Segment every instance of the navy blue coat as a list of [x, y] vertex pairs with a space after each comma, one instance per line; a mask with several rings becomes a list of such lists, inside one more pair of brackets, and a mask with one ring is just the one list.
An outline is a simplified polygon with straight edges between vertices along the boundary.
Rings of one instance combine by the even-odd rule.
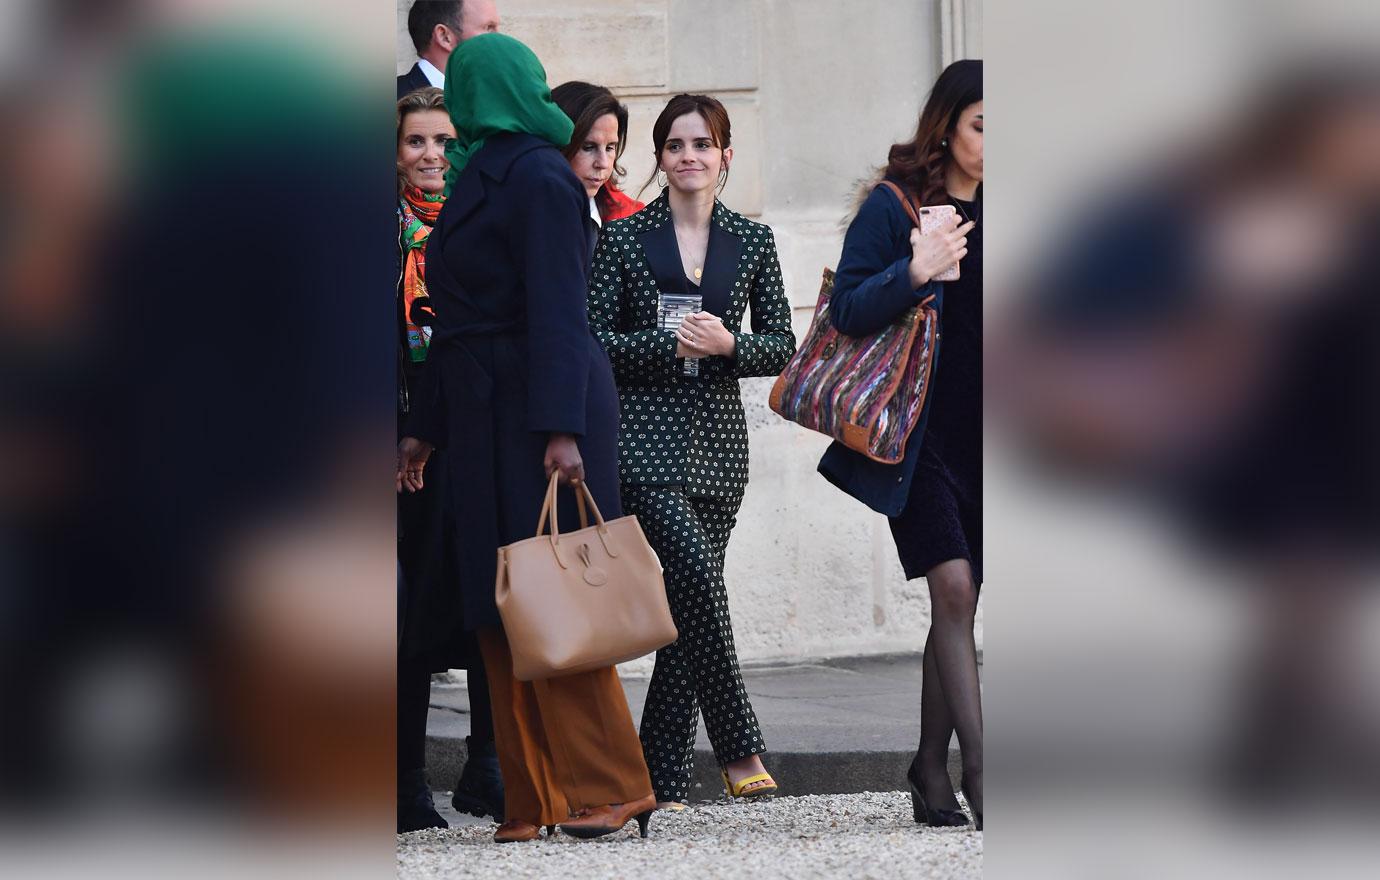
[[[453, 501], [460, 586], [467, 629], [501, 625], [494, 602], [497, 547], [534, 535], [547, 484], [542, 465], [548, 436], [554, 432], [578, 434], [588, 484], [606, 518], [621, 516], [618, 487], [618, 399], [608, 358], [590, 330], [586, 314], [587, 276], [594, 243], [585, 191], [556, 147], [528, 134], [492, 136], [464, 167], [427, 243], [427, 281], [436, 317], [423, 386], [416, 394], [408, 432], [447, 450], [443, 479]], [[578, 528], [572, 491], [561, 489], [561, 528]]]
[[[913, 225], [900, 202], [888, 189], [878, 186], [867, 198], [847, 231], [836, 273], [830, 311], [835, 329], [849, 336], [863, 336], [878, 332], [930, 294], [935, 294], [934, 306], [942, 312], [943, 284], [935, 281], [917, 290], [911, 288], [909, 276], [911, 248], [908, 238]], [[836, 442], [828, 448], [817, 469], [833, 484], [879, 513], [897, 517], [905, 507], [923, 439], [929, 400], [906, 445], [905, 458], [896, 465], [881, 464]]]

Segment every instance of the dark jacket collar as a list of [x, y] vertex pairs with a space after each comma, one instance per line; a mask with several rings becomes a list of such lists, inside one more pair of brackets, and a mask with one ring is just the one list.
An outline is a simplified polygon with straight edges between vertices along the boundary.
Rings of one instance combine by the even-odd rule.
[[[747, 221], [716, 200], [712, 215], [706, 261], [699, 284], [706, 310], [721, 317], [728, 311], [733, 288], [737, 279], [739, 259], [742, 248], [742, 227]], [[664, 191], [656, 200], [628, 220], [633, 223], [632, 232], [640, 241], [660, 290], [673, 293], [689, 292], [690, 288], [679, 254], [667, 195]]]
[[535, 149], [552, 146], [549, 142], [536, 136], [524, 133], [503, 133], [487, 137], [483, 146], [471, 157], [470, 162], [479, 171], [496, 181], [503, 181], [515, 160], [522, 155]]
[[472, 157], [458, 178], [437, 223], [455, 224], [461, 221], [482, 204], [486, 198], [486, 188], [480, 176], [499, 182], [503, 181], [517, 158], [536, 149], [551, 146], [546, 140], [527, 134], [504, 133], [490, 137]]
[[[659, 226], [671, 224], [668, 192], [664, 189], [661, 194], [640, 211], [621, 222], [628, 223], [627, 231], [637, 234]], [[733, 235], [741, 237], [744, 233], [748, 222], [743, 216], [729, 209], [720, 201], [716, 199], [711, 218], [711, 225]]]

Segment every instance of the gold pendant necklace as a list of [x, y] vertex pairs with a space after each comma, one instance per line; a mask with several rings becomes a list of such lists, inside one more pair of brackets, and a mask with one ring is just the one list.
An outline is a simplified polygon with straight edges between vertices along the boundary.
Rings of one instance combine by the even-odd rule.
[[[687, 250], [684, 245], [679, 228], [673, 226], [673, 231], [675, 235], [678, 247], [683, 253]], [[696, 266], [693, 270], [693, 278], [697, 283], [701, 280], [703, 272], [703, 266]], [[706, 251], [707, 249], [707, 241], [706, 243]]]

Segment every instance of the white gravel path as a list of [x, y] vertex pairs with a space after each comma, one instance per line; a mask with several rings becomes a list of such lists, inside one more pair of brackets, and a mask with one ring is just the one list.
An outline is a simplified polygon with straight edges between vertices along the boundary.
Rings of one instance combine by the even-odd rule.
[[653, 878], [660, 880], [709, 880], [713, 878], [925, 878], [981, 878], [983, 834], [967, 829], [935, 829], [914, 825], [908, 794], [898, 792], [856, 794], [781, 798], [759, 803], [704, 803], [679, 813], [658, 812], [653, 816], [649, 840], [639, 840], [633, 821], [621, 833], [593, 841], [579, 841], [563, 835], [524, 844], [494, 845], [492, 823], [469, 824], [438, 831], [425, 831], [397, 836], [398, 878], [468, 878], [604, 880], [608, 878]]

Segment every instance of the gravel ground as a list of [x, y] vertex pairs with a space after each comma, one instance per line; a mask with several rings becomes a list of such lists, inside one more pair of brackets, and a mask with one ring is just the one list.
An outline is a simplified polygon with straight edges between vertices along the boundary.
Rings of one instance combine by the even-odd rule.
[[723, 878], [978, 878], [982, 877], [982, 834], [966, 829], [934, 829], [913, 824], [909, 796], [903, 792], [793, 797], [752, 804], [704, 803], [679, 813], [658, 812], [652, 819], [649, 839], [639, 839], [633, 821], [620, 833], [588, 842], [562, 835], [525, 844], [498, 845], [492, 842], [493, 823], [468, 824], [444, 830], [415, 832], [396, 838], [399, 878], [581, 878], [585, 880], [640, 877], [667, 880]]

